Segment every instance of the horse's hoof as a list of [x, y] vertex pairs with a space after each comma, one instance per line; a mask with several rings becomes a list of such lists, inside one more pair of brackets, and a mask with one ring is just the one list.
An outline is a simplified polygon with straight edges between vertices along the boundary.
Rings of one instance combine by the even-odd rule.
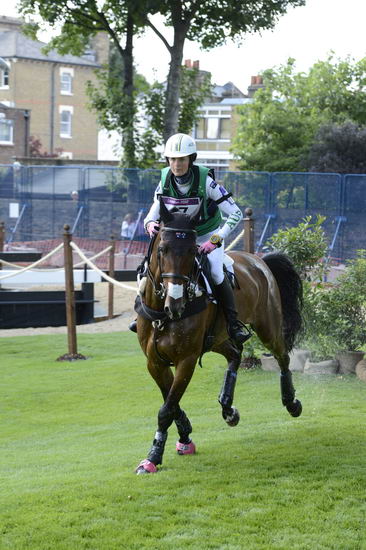
[[228, 414], [223, 412], [223, 417], [226, 422], [230, 427], [234, 427], [235, 426], [239, 423], [240, 417], [239, 411], [234, 407], [232, 407], [230, 413]]
[[302, 405], [300, 401], [296, 399], [292, 403], [286, 406], [286, 407], [288, 411], [292, 417], [298, 417], [301, 415], [302, 411]]
[[180, 455], [195, 454], [196, 450], [195, 444], [194, 444], [191, 440], [189, 444], [184, 444], [177, 441], [176, 444], [176, 449], [178, 454]]
[[135, 473], [138, 475], [142, 474], [155, 473], [158, 471], [155, 464], [147, 459], [146, 459], [142, 461], [141, 461], [137, 468], [135, 469]]

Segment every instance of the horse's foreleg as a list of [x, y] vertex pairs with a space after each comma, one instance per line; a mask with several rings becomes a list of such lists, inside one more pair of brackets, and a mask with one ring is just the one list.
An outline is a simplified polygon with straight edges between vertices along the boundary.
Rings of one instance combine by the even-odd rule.
[[136, 469], [136, 473], [155, 473], [157, 470], [156, 466], [162, 464], [165, 445], [167, 439], [169, 427], [175, 420], [181, 440], [177, 444], [177, 450], [179, 454], [194, 454], [195, 447], [189, 436], [192, 430], [190, 422], [184, 412], [179, 406], [179, 402], [193, 374], [196, 359], [183, 361], [177, 365], [175, 377], [173, 375], [171, 369], [167, 367], [160, 369], [148, 363], [149, 371], [159, 386], [165, 401], [158, 413], [158, 427], [151, 447], [146, 460], [142, 461]]
[[219, 352], [223, 354], [228, 361], [228, 367], [225, 373], [223, 384], [218, 400], [222, 407], [222, 416], [229, 426], [236, 426], [240, 419], [239, 411], [234, 407], [232, 407], [237, 376], [237, 372], [240, 364], [241, 356], [241, 350], [232, 345], [230, 341], [227, 340]]
[[176, 424], [179, 436], [179, 440], [176, 444], [176, 449], [178, 453], [182, 455], [187, 454], [195, 454], [195, 446], [190, 437], [189, 436], [192, 431], [192, 427], [190, 422], [188, 418], [183, 410], [179, 408], [179, 415], [174, 419]]

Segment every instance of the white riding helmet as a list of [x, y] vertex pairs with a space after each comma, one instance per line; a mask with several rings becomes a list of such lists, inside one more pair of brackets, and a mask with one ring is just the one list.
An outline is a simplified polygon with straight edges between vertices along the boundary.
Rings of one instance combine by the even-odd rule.
[[174, 158], [188, 156], [192, 154], [196, 153], [196, 144], [194, 140], [191, 136], [182, 133], [178, 133], [171, 136], [167, 141], [165, 146], [164, 155], [165, 157]]

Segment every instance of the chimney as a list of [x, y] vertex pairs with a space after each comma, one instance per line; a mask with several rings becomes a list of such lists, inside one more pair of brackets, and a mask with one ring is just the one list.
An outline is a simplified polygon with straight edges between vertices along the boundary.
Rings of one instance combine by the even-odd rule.
[[249, 87], [248, 88], [248, 96], [252, 98], [257, 90], [264, 87], [263, 83], [263, 79], [261, 75], [251, 76], [251, 83]]
[[185, 59], [184, 66], [187, 68], [192, 68], [192, 66], [191, 59], [187, 59], [186, 61]]
[[199, 69], [200, 62], [198, 61], [200, 60], [197, 60], [193, 61], [193, 68], [195, 69]]

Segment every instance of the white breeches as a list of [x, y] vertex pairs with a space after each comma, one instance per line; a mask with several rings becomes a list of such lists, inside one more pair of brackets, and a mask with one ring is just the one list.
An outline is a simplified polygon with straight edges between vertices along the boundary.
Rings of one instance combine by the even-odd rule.
[[[215, 284], [217, 285], [222, 283], [224, 279], [223, 263], [224, 259], [224, 240], [222, 246], [217, 248], [207, 255], [210, 265], [212, 277]], [[212, 234], [217, 233], [213, 230], [213, 232], [201, 236], [197, 238], [197, 243], [198, 245], [202, 244], [208, 240]]]

